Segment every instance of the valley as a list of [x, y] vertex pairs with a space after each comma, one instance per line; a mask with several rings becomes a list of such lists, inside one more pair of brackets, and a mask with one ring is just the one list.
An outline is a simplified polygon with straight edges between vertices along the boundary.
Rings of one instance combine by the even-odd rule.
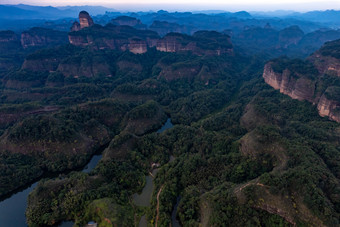
[[[7, 31], [0, 32], [0, 109], [0, 196], [0, 210], [6, 211], [9, 206], [18, 205], [16, 226], [52, 226], [64, 225], [84, 226], [91, 221], [104, 226], [339, 226], [340, 214], [340, 99], [339, 92], [340, 58], [339, 31], [334, 29], [325, 30], [315, 22], [285, 20], [279, 23], [276, 19], [257, 19], [245, 12], [217, 15], [163, 12], [112, 16], [108, 13], [93, 18], [87, 11], [80, 11], [78, 19], [72, 22], [68, 31], [37, 27], [18, 33]], [[0, 224], [6, 223], [0, 215]]]

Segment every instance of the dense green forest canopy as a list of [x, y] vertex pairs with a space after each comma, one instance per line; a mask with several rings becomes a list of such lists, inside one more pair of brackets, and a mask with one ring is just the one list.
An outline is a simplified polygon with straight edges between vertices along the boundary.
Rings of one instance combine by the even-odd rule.
[[[268, 86], [261, 76], [268, 56], [244, 56], [238, 52], [212, 56], [198, 56], [190, 52], [174, 53], [161, 52], [153, 48], [143, 54], [68, 45], [62, 45], [57, 47], [39, 50], [27, 56], [23, 68], [13, 68], [0, 74], [0, 171], [1, 196], [42, 177], [44, 173], [60, 173], [59, 177], [42, 180], [30, 195], [26, 212], [28, 226], [52, 226], [65, 220], [73, 220], [76, 225], [83, 225], [92, 219], [101, 225], [136, 226], [143, 215], [150, 225], [169, 226], [175, 205], [179, 199], [175, 216], [183, 226], [338, 226], [340, 215], [340, 125], [319, 116], [317, 108], [310, 103], [291, 99]], [[281, 58], [272, 61], [273, 71], [281, 73], [286, 69], [296, 72], [296, 76], [319, 77], [318, 71], [310, 62], [298, 59]], [[223, 43], [229, 47], [229, 36], [219, 33], [206, 31], [180, 37], [184, 43], [197, 38], [201, 46], [212, 50], [216, 43]], [[128, 37], [137, 30], [131, 27], [103, 26], [98, 25], [80, 31], [84, 35], [92, 34], [96, 36], [107, 35]], [[154, 186], [150, 206], [137, 206], [133, 200], [133, 194], [142, 192], [147, 183], [146, 178], [155, 168], [159, 171], [153, 177]], [[94, 153], [99, 150], [103, 151], [102, 159], [90, 173], [76, 171], [69, 173], [63, 171], [76, 169], [85, 165]], [[339, 99], [339, 86], [328, 87], [327, 94], [335, 99]], [[169, 117], [175, 127], [160, 133], [156, 131], [167, 121]], [[339, 80], [333, 77], [325, 77], [324, 84], [328, 85]], [[144, 37], [148, 31], [138, 30], [138, 36]], [[327, 43], [321, 51], [330, 50]], [[38, 65], [28, 64], [32, 62], [43, 63]], [[170, 32], [169, 36], [179, 36]]]

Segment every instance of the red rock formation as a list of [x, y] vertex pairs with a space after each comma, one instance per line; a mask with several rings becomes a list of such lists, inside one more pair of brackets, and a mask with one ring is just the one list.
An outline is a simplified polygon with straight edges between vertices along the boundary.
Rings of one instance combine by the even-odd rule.
[[80, 29], [82, 29], [88, 27], [90, 27], [94, 25], [94, 23], [88, 12], [84, 11], [82, 11], [79, 13], [79, 17]]
[[129, 51], [135, 54], [139, 54], [146, 53], [147, 51], [147, 42], [143, 40], [133, 39], [129, 41], [129, 46], [128, 44]]
[[299, 77], [293, 76], [291, 72], [287, 68], [281, 73], [275, 72], [272, 67], [271, 63], [265, 64], [263, 75], [265, 82], [282, 93], [290, 96], [291, 98], [301, 100], [305, 100], [313, 102], [313, 99], [315, 87], [315, 82], [304, 77]]
[[116, 18], [112, 20], [111, 19], [111, 23], [113, 23], [115, 25], [121, 25], [119, 26], [124, 25], [134, 27], [142, 25], [141, 21], [133, 17], [125, 16], [120, 16]]
[[67, 43], [67, 33], [59, 31], [48, 29], [35, 27], [27, 31], [24, 31], [21, 35], [21, 44], [23, 48], [36, 47], [41, 47], [53, 45], [57, 45]]
[[[306, 100], [316, 105], [320, 116], [324, 117], [326, 116], [335, 121], [340, 122], [340, 87], [329, 87], [323, 92], [315, 93], [316, 84], [320, 78], [313, 80], [303, 76], [298, 77], [291, 72], [287, 68], [281, 73], [273, 71], [272, 64], [274, 64], [270, 62], [265, 65], [263, 75], [265, 82], [282, 93], [287, 95], [294, 99], [302, 100]], [[321, 72], [325, 72], [323, 69]], [[336, 70], [340, 70], [339, 68]]]
[[340, 122], [340, 100], [334, 100], [337, 98], [330, 98], [328, 94], [334, 92], [333, 90], [337, 87], [329, 87], [321, 97], [319, 101], [317, 106], [320, 116], [325, 117], [323, 116], [328, 116], [330, 119], [335, 121]]

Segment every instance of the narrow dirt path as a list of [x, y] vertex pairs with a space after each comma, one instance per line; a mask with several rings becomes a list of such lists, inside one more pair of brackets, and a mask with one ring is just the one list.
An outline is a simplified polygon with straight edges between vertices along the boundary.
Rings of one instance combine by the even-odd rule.
[[164, 187], [164, 183], [160, 188], [160, 189], [157, 194], [157, 205], [156, 210], [157, 212], [155, 224], [155, 227], [157, 227], [158, 223], [159, 215], [159, 197], [161, 192]]

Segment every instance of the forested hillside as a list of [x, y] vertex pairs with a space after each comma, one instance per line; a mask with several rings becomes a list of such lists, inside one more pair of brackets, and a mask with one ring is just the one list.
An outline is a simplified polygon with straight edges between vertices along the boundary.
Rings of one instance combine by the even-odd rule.
[[[20, 50], [23, 65], [4, 69], [0, 74], [0, 197], [8, 196], [16, 189], [43, 178], [29, 196], [26, 217], [29, 226], [53, 226], [67, 220], [73, 220], [76, 226], [83, 226], [91, 220], [102, 226], [137, 226], [144, 217], [148, 226], [170, 226], [175, 218], [183, 226], [340, 226], [340, 124], [319, 115], [317, 105], [301, 92], [303, 98], [292, 99], [269, 86], [263, 72], [270, 72], [278, 78], [289, 70], [290, 82], [301, 79], [321, 83], [312, 90], [339, 102], [338, 89], [327, 89], [333, 81], [337, 81], [339, 69], [336, 62], [327, 68], [329, 76], [320, 77], [320, 69], [309, 61], [282, 58], [266, 62], [268, 56], [241, 52], [231, 43], [228, 35], [216, 32], [200, 31], [191, 36], [173, 33], [161, 38], [154, 33], [137, 29], [123, 25], [93, 25], [69, 33], [69, 38], [77, 40], [78, 35], [82, 37], [81, 44], [62, 44], [29, 52]], [[149, 176], [154, 183], [150, 205], [137, 205], [135, 198], [148, 183]], [[315, 54], [338, 59], [339, 46], [337, 41], [327, 44]], [[96, 152], [102, 152], [102, 158], [95, 168], [88, 173], [79, 171]], [[142, 53], [133, 52], [130, 44], [137, 38], [148, 44]], [[175, 126], [162, 132], [158, 131], [169, 117]], [[112, 48], [108, 40], [118, 45], [125, 48]], [[158, 39], [157, 45], [150, 45], [152, 38]], [[180, 45], [180, 48], [169, 49], [170, 44]], [[311, 88], [309, 83], [300, 88]]]

